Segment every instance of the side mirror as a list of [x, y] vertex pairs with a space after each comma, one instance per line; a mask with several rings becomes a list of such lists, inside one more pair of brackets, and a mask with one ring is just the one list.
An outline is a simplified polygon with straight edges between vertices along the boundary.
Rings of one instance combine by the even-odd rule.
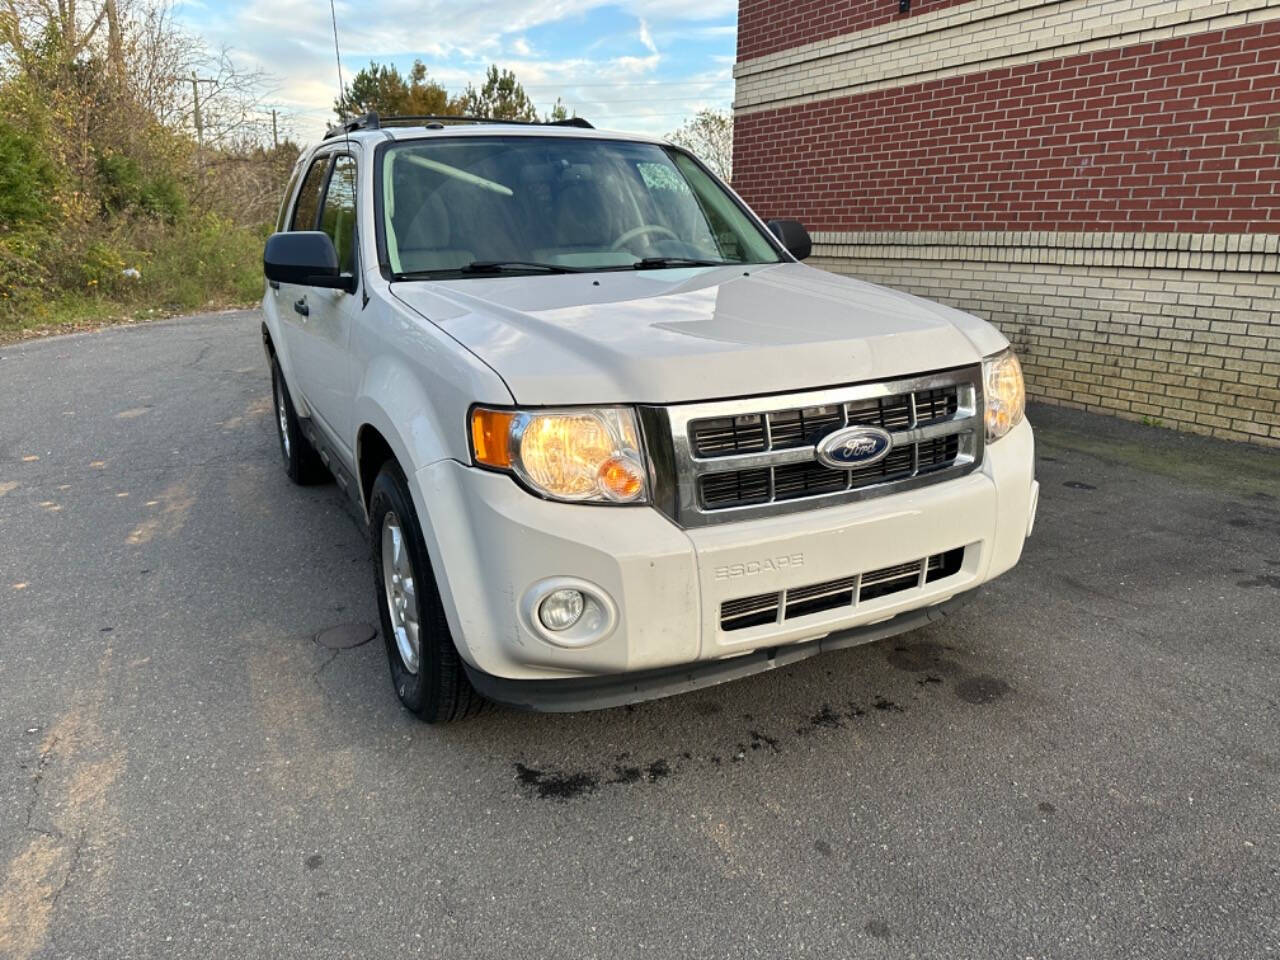
[[337, 252], [330, 237], [322, 231], [279, 232], [270, 236], [266, 243], [263, 260], [265, 277], [272, 282], [352, 291], [355, 277], [341, 275]]
[[812, 244], [810, 236], [805, 228], [798, 220], [790, 219], [769, 220], [767, 224], [769, 229], [788, 251], [798, 260], [803, 260], [809, 257], [812, 251]]

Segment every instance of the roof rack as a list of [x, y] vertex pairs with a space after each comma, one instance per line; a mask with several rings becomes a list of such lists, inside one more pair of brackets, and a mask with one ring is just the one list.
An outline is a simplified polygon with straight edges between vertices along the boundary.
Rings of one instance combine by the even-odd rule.
[[427, 126], [442, 127], [446, 124], [468, 123], [475, 124], [494, 124], [540, 126], [560, 126], [594, 130], [593, 124], [582, 118], [574, 117], [561, 120], [531, 121], [461, 115], [423, 115], [381, 116], [374, 111], [349, 119], [327, 128], [325, 140], [362, 130], [376, 130], [393, 126]]

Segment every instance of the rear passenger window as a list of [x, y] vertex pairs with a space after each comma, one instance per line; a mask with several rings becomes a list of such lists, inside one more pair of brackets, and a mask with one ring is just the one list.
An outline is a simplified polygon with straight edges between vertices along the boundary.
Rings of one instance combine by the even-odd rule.
[[315, 230], [330, 159], [328, 156], [314, 161], [304, 180], [298, 196], [290, 226], [290, 231], [304, 231]]
[[355, 272], [355, 221], [356, 161], [352, 156], [341, 155], [336, 158], [333, 173], [330, 179], [320, 220], [320, 229], [329, 235], [338, 254], [340, 273], [351, 274]]

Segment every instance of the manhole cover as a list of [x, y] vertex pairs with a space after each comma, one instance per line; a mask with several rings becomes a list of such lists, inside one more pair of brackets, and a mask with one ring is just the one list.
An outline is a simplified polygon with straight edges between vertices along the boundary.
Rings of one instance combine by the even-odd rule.
[[322, 647], [335, 650], [354, 648], [372, 640], [376, 633], [373, 627], [367, 624], [356, 623], [335, 626], [319, 632], [315, 638], [315, 642]]

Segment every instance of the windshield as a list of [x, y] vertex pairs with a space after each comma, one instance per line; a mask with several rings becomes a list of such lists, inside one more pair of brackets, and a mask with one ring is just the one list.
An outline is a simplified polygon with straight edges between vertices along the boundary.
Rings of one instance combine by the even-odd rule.
[[779, 262], [777, 250], [731, 196], [685, 154], [659, 145], [589, 139], [469, 136], [408, 142], [387, 147], [382, 160], [383, 224], [387, 260], [396, 277], [461, 277], [497, 272], [554, 272]]

